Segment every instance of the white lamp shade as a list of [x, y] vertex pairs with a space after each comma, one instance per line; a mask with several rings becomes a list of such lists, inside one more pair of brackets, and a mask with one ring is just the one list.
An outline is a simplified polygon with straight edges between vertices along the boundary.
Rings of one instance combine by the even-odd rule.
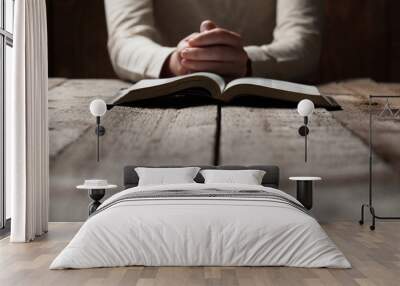
[[102, 116], [106, 113], [107, 109], [107, 107], [105, 101], [101, 99], [94, 99], [90, 104], [90, 111], [92, 115], [97, 117], [98, 116]]
[[300, 101], [297, 107], [297, 110], [300, 115], [304, 117], [310, 116], [313, 113], [314, 109], [314, 105], [312, 101], [307, 99], [305, 99]]

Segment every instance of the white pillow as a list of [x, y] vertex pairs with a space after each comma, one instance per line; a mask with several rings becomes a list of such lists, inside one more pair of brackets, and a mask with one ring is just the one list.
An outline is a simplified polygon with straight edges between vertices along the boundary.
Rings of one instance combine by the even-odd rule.
[[223, 170], [205, 169], [200, 172], [204, 178], [206, 184], [213, 183], [228, 183], [239, 184], [258, 185], [262, 185], [262, 180], [266, 172], [261, 170]]
[[171, 168], [156, 168], [136, 167], [135, 170], [139, 177], [138, 187], [139, 186], [154, 185], [175, 184], [195, 183], [194, 179], [198, 173], [200, 169], [199, 167], [193, 167]]

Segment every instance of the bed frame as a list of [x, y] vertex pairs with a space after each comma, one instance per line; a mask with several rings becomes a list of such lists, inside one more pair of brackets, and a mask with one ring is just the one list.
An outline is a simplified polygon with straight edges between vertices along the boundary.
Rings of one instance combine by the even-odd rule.
[[[223, 170], [254, 169], [267, 171], [263, 178], [262, 183], [263, 186], [275, 188], [279, 188], [279, 167], [270, 165], [255, 165], [251, 166], [197, 166], [203, 169], [219, 169]], [[124, 166], [124, 187], [125, 189], [138, 186], [139, 178], [135, 170], [135, 168], [140, 166]], [[195, 181], [199, 183], [203, 183], [204, 179], [200, 173], [195, 177]], [[161, 167], [165, 168], [180, 167], [187, 167], [185, 166], [145, 166], [141, 165], [140, 167]], [[193, 164], [189, 166], [194, 166]]]

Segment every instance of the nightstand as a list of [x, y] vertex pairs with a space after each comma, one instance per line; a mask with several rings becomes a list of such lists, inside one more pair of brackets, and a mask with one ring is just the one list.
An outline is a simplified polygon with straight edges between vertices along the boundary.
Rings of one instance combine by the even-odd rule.
[[322, 178], [320, 177], [308, 177], [302, 176], [304, 177], [290, 177], [289, 180], [296, 181], [297, 185], [297, 200], [303, 204], [305, 208], [309, 210], [312, 208], [313, 202], [313, 182], [322, 180]]
[[76, 188], [82, 190], [87, 190], [89, 196], [93, 201], [89, 204], [88, 208], [89, 214], [90, 215], [97, 210], [97, 209], [101, 204], [100, 200], [104, 197], [106, 189], [112, 189], [117, 188], [117, 185], [108, 184], [106, 180], [92, 179], [88, 180], [85, 180], [85, 184], [77, 186]]

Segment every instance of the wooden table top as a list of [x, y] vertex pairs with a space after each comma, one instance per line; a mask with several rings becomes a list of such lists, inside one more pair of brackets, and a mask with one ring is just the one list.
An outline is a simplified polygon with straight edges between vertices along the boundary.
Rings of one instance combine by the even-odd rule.
[[[49, 79], [50, 176], [51, 197], [59, 203], [51, 204], [51, 220], [64, 220], [68, 207], [68, 202], [80, 204], [83, 210], [66, 216], [72, 220], [80, 220], [86, 213], [85, 205], [87, 201], [82, 191], [79, 203], [71, 199], [69, 190], [87, 178], [104, 178], [118, 185], [122, 184], [123, 165], [186, 165], [190, 164], [199, 165], [217, 164], [224, 165], [236, 165], [265, 164], [278, 165], [281, 169], [282, 187], [289, 187], [285, 178], [306, 174], [327, 178], [324, 183], [341, 184], [345, 181], [365, 181], [368, 173], [368, 149], [366, 144], [368, 137], [368, 113], [367, 98], [369, 94], [400, 94], [400, 84], [380, 84], [368, 79], [359, 79], [322, 85], [319, 89], [325, 93], [338, 94], [333, 96], [342, 106], [344, 110], [331, 112], [324, 109], [316, 109], [310, 121], [309, 152], [309, 163], [304, 164], [304, 139], [298, 135], [297, 129], [303, 123], [295, 108], [265, 108], [234, 106], [225, 106], [221, 108], [211, 105], [180, 108], [143, 108], [115, 107], [102, 118], [102, 124], [106, 129], [106, 134], [101, 139], [101, 163], [96, 162], [96, 137], [94, 132], [95, 120], [89, 112], [89, 102], [95, 98], [102, 98], [106, 100], [115, 95], [118, 90], [131, 84], [119, 80], [101, 79]], [[383, 176], [393, 175], [392, 170], [400, 170], [400, 150], [396, 136], [400, 133], [400, 124], [395, 124], [395, 120], [382, 120], [376, 130], [375, 152], [379, 155], [374, 162], [375, 171]], [[363, 187], [357, 185], [361, 197]]]

